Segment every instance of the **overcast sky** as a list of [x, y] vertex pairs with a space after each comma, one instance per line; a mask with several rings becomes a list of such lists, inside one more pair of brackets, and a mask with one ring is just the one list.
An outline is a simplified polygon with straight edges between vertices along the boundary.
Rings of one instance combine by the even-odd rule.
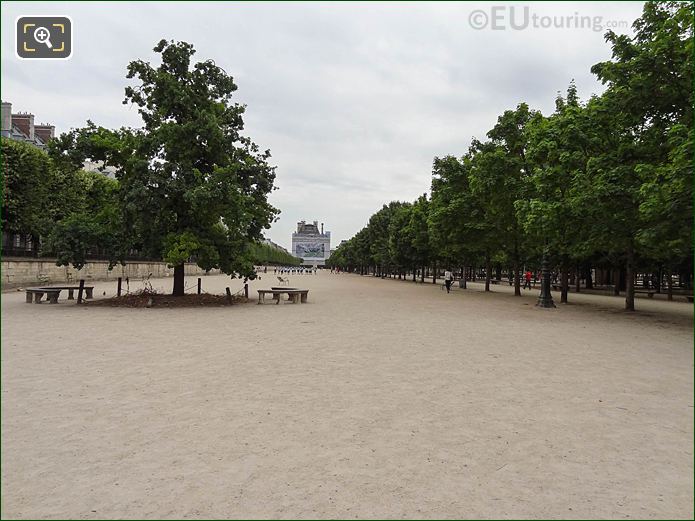
[[[643, 2], [587, 3], [515, 3], [513, 14], [508, 4], [496, 3], [189, 3], [80, 3], [2, 2], [2, 100], [12, 102], [14, 111], [34, 112], [37, 122], [51, 122], [59, 133], [84, 124], [88, 118], [105, 127], [141, 126], [136, 108], [123, 105], [126, 65], [132, 59], [156, 60], [152, 48], [161, 38], [183, 40], [195, 45], [198, 60], [212, 59], [234, 77], [238, 86], [237, 101], [248, 105], [245, 117], [245, 134], [272, 153], [277, 170], [276, 189], [270, 201], [283, 212], [266, 236], [289, 249], [297, 220], [324, 222], [332, 234], [332, 247], [362, 229], [371, 214], [391, 200], [412, 200], [429, 189], [433, 157], [465, 153], [472, 137], [482, 138], [503, 111], [523, 101], [545, 113], [552, 112], [557, 91], [563, 91], [574, 77], [582, 99], [603, 90], [589, 70], [594, 63], [610, 58], [610, 49], [602, 37], [608, 25], [625, 34], [641, 12]], [[21, 61], [14, 55], [15, 19], [23, 15], [67, 15], [72, 18], [75, 36], [72, 59], [65, 61]]]

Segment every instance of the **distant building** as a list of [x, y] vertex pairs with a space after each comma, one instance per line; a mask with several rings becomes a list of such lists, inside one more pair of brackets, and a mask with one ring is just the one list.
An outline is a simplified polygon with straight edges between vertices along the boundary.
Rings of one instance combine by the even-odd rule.
[[19, 141], [27, 142], [44, 150], [47, 143], [55, 137], [55, 126], [48, 124], [44, 124], [36, 125], [34, 121], [34, 114], [21, 112], [12, 114], [12, 104], [8, 102], [1, 102], [1, 136]]
[[86, 160], [83, 165], [83, 169], [86, 171], [100, 173], [110, 178], [114, 178], [117, 171], [116, 167], [110, 166], [104, 166], [103, 161], [92, 161]]
[[302, 260], [304, 265], [319, 266], [324, 266], [326, 261], [330, 255], [330, 231], [324, 232], [324, 226], [322, 222], [319, 230], [318, 220], [311, 223], [304, 221], [297, 222], [297, 231], [292, 234], [292, 254]]

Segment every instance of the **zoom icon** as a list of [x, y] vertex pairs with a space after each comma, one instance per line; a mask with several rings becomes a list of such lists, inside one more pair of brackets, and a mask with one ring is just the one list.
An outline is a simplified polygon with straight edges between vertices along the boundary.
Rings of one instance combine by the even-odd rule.
[[26, 16], [17, 18], [16, 31], [16, 55], [21, 59], [68, 59], [72, 53], [72, 23], [70, 18], [65, 16]]

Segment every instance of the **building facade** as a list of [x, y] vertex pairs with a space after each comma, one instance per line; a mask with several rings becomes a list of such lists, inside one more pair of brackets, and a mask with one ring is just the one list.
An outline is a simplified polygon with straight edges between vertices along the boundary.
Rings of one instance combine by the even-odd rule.
[[43, 124], [37, 125], [34, 121], [34, 114], [21, 112], [12, 114], [12, 104], [8, 102], [1, 102], [1, 135], [7, 138], [27, 142], [42, 149], [45, 149], [47, 142], [55, 137], [55, 126], [48, 124]]
[[324, 232], [324, 225], [322, 222], [319, 228], [318, 220], [308, 224], [305, 220], [297, 223], [297, 231], [292, 234], [292, 254], [303, 260], [303, 265], [314, 266], [324, 266], [330, 255], [330, 231]]

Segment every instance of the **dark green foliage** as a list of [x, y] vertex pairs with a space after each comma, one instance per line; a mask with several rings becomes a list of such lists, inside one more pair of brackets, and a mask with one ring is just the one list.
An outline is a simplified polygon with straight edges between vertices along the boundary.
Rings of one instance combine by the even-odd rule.
[[[108, 257], [118, 261], [122, 250], [134, 248], [147, 257], [159, 258], [178, 268], [191, 259], [205, 270], [216, 268], [233, 276], [249, 277], [253, 272], [253, 247], [279, 212], [266, 201], [275, 179], [274, 168], [268, 164], [269, 152], [260, 150], [251, 140], [242, 135], [244, 106], [232, 102], [232, 95], [237, 88], [232, 78], [210, 60], [192, 64], [193, 48], [189, 43], [161, 41], [153, 50], [161, 56], [161, 63], [157, 68], [141, 60], [129, 63], [127, 78], [136, 80], [137, 84], [126, 88], [124, 103], [137, 106], [145, 128], [110, 130], [92, 124], [64, 135], [54, 145], [52, 151], [56, 161], [77, 165], [89, 158], [117, 168], [119, 221], [110, 223], [122, 227], [111, 234], [101, 234], [103, 248], [108, 250]], [[174, 278], [174, 294], [183, 294], [183, 269], [177, 269]], [[80, 262], [81, 252], [75, 250], [74, 260]], [[89, 223], [85, 223], [84, 232], [93, 229]]]

